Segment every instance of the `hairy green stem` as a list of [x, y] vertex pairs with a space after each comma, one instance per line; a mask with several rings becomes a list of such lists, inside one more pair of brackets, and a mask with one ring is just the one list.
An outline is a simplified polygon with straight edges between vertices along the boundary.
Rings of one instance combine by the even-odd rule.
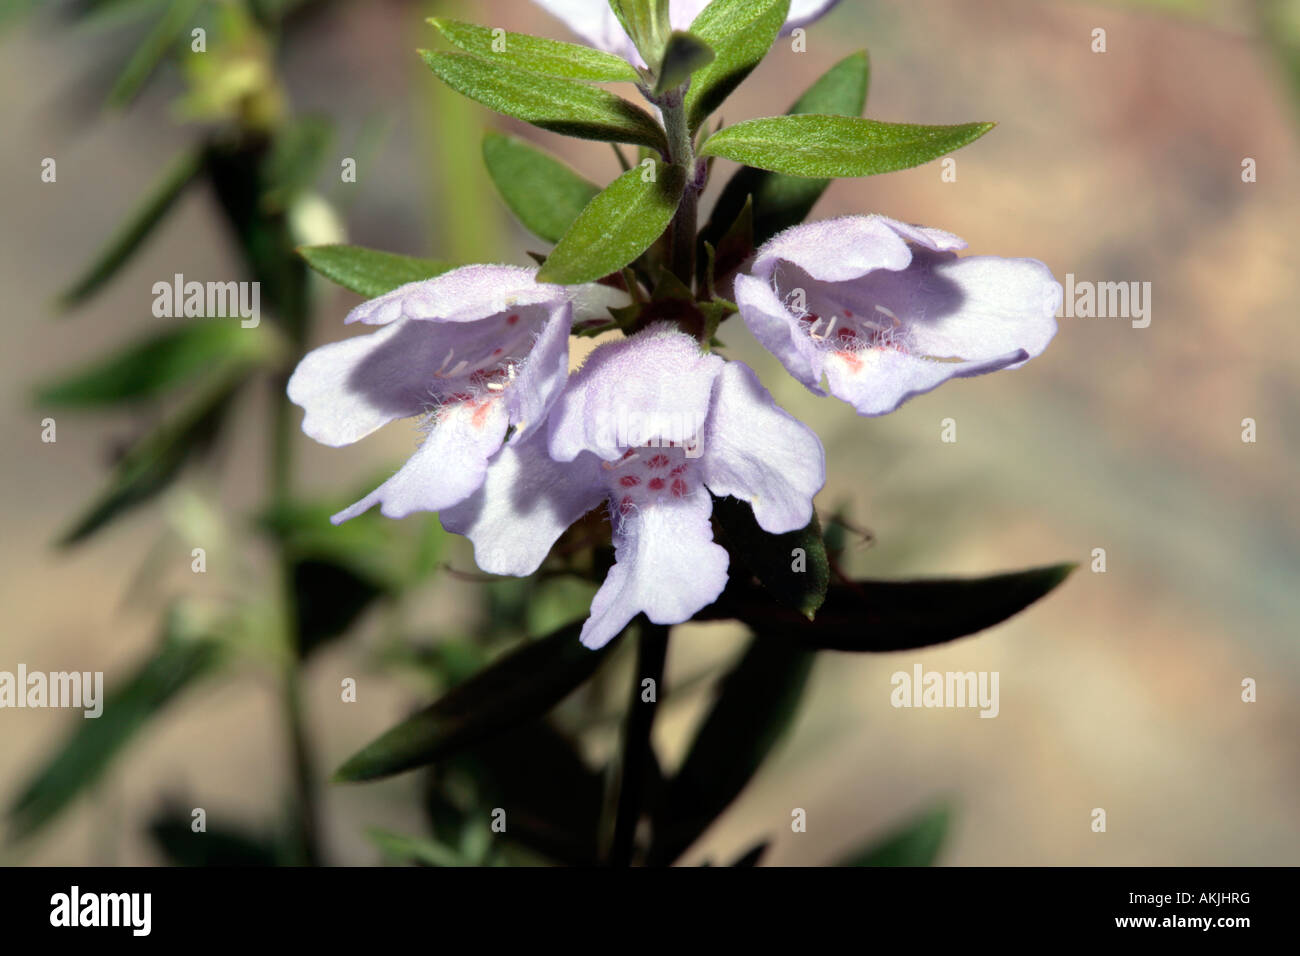
[[667, 94], [660, 105], [668, 141], [667, 162], [682, 167], [686, 177], [686, 185], [670, 227], [669, 246], [669, 267], [679, 280], [688, 288], [692, 287], [695, 269], [698, 191], [695, 182], [695, 155], [685, 107], [683, 90], [679, 89]]
[[[634, 851], [636, 831], [643, 807], [645, 785], [653, 755], [651, 735], [662, 688], [669, 632], [666, 626], [647, 623], [643, 625], [638, 641], [638, 657], [624, 730], [619, 793], [614, 832], [609, 858], [610, 865], [616, 867], [630, 867]], [[653, 680], [653, 695], [649, 701], [642, 700], [643, 686], [645, 679]]]

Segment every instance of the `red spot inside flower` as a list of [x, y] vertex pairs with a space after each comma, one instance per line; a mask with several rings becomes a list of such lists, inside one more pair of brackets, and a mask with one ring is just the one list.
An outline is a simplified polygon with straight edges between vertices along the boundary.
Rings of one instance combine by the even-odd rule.
[[491, 400], [485, 400], [475, 405], [471, 406], [473, 409], [471, 420], [472, 425], [476, 428], [482, 428], [486, 422], [488, 416], [490, 412], [492, 404]]
[[629, 496], [625, 496], [620, 500], [619, 507], [619, 514], [625, 517], [631, 515], [635, 508], [632, 498]]
[[680, 478], [675, 478], [671, 485], [671, 492], [674, 497], [680, 498], [685, 496], [687, 489], [686, 483]]
[[841, 358], [849, 367], [850, 371], [855, 374], [861, 371], [863, 366], [862, 360], [856, 353], [849, 351], [836, 352], [837, 357]]
[[518, 314], [512, 314], [507, 317], [507, 324], [511, 326], [517, 324], [520, 318]]
[[494, 350], [492, 354], [494, 357], [502, 354], [504, 349], [499, 347]]
[[470, 393], [461, 392], [460, 393], [456, 393], [450, 396], [449, 400], [456, 403], [470, 401], [473, 397]]
[[639, 485], [640, 481], [639, 477], [635, 475], [627, 475], [620, 478], [620, 484], [625, 487], [633, 487]]
[[851, 328], [842, 328], [836, 333], [841, 342], [847, 343], [857, 339], [857, 334], [855, 330]]
[[814, 313], [807, 313], [799, 318], [800, 321], [806, 324], [810, 324], [820, 321], [820, 316]]
[[851, 318], [855, 315], [851, 310], [845, 309], [844, 314], [846, 318]]
[[675, 477], [681, 475], [688, 469], [688, 465], [684, 463], [674, 468], [670, 471], [670, 476]]
[[634, 449], [630, 449], [624, 453], [621, 460], [625, 461], [633, 457], [636, 453]]
[[651, 468], [663, 468], [668, 466], [670, 462], [667, 456], [662, 454], [656, 454], [647, 461], [647, 466]]
[[665, 483], [663, 478], [655, 477], [648, 482], [648, 488], [655, 491], [661, 490], [664, 486]]

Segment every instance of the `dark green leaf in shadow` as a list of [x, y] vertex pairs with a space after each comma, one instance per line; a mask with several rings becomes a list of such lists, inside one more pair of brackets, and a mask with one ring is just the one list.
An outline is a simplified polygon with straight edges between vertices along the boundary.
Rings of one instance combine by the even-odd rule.
[[744, 854], [731, 864], [732, 867], [753, 867], [757, 866], [768, 849], [770, 845], [766, 840], [757, 844], [751, 848]]
[[178, 45], [182, 36], [187, 33], [193, 19], [202, 4], [202, 0], [173, 0], [142, 41], [109, 91], [107, 102], [109, 106], [119, 108], [127, 106], [135, 98], [171, 48]]
[[466, 864], [456, 850], [438, 841], [429, 838], [409, 836], [384, 829], [371, 827], [366, 830], [365, 835], [387, 860], [393, 863], [440, 867], [459, 867]]
[[669, 780], [662, 800], [653, 812], [653, 839], [648, 861], [650, 865], [668, 865], [678, 858], [739, 795], [793, 722], [815, 655], [785, 642], [771, 640], [761, 633], [752, 640], [740, 661], [723, 680], [717, 698], [698, 730], [680, 770]]
[[482, 148], [484, 162], [492, 181], [511, 210], [524, 226], [541, 238], [553, 243], [558, 242], [587, 204], [600, 192], [600, 188], [575, 172], [566, 164], [520, 139], [489, 131], [484, 139]]
[[191, 397], [180, 411], [128, 450], [115, 468], [105, 488], [80, 517], [57, 541], [61, 547], [81, 542], [132, 508], [150, 499], [170, 485], [189, 461], [209, 450], [215, 441], [236, 394], [249, 375], [246, 367], [235, 367], [217, 373]]
[[349, 759], [335, 774], [335, 780], [345, 782], [375, 779], [440, 761], [470, 745], [548, 711], [593, 674], [617, 640], [596, 652], [583, 647], [578, 640], [582, 622], [577, 622], [538, 640], [530, 641], [501, 657], [483, 671], [449, 691], [443, 698], [391, 729]]
[[714, 516], [722, 533], [721, 540], [734, 562], [754, 575], [774, 600], [812, 620], [825, 598], [830, 579], [830, 570], [818, 520], [815, 514], [808, 526], [797, 531], [776, 535], [764, 531], [757, 523], [749, 503], [728, 497], [714, 499]]
[[210, 639], [182, 637], [167, 633], [159, 650], [124, 681], [106, 692], [101, 716], [94, 718], [75, 717], [75, 728], [45, 765], [23, 785], [8, 812], [13, 840], [30, 836], [56, 818], [81, 792], [94, 783], [128, 742], [176, 696], [214, 668], [219, 659], [219, 645]]
[[1037, 601], [1063, 582], [1076, 565], [1067, 563], [977, 578], [943, 578], [896, 581], [865, 580], [832, 584], [814, 623], [780, 605], [758, 589], [740, 584], [698, 615], [696, 620], [736, 618], [812, 649], [858, 652], [884, 652], [913, 649], [947, 642], [996, 625]]
[[59, 298], [59, 304], [65, 308], [77, 305], [99, 290], [128, 260], [172, 208], [185, 189], [196, 177], [203, 168], [202, 151], [195, 150], [185, 154], [176, 160], [137, 209], [119, 229], [85, 271]]
[[950, 824], [950, 809], [945, 805], [939, 805], [924, 812], [870, 847], [853, 854], [836, 865], [855, 867], [923, 867], [935, 865]]
[[604, 797], [604, 778], [585, 763], [573, 743], [542, 719], [536, 719], [469, 748], [446, 765], [469, 775], [476, 781], [476, 795], [481, 806], [505, 808], [508, 821], [505, 836], [546, 857], [568, 865], [595, 865], [598, 852], [598, 830]]
[[374, 298], [408, 283], [432, 278], [456, 267], [451, 263], [390, 253], [353, 245], [335, 244], [299, 248], [297, 252], [312, 269], [334, 282], [367, 298]]
[[267, 211], [278, 212], [287, 209], [298, 195], [311, 186], [321, 169], [327, 149], [333, 137], [333, 128], [327, 119], [314, 116], [297, 117], [277, 130], [263, 173], [265, 181], [262, 202]]
[[272, 836], [247, 832], [238, 828], [207, 825], [205, 831], [193, 832], [192, 818], [188, 810], [178, 808], [165, 811], [150, 821], [149, 834], [170, 865], [188, 867], [265, 867], [274, 866], [281, 862], [281, 850]]
[[214, 367], [254, 362], [270, 353], [267, 335], [254, 329], [242, 328], [239, 319], [211, 319], [193, 321], [131, 345], [115, 355], [99, 361], [63, 379], [38, 388], [35, 397], [39, 403], [66, 406], [93, 406], [150, 398], [189, 381], [201, 373], [209, 373]]
[[371, 604], [386, 593], [383, 586], [346, 565], [329, 560], [306, 558], [293, 562], [291, 576], [292, 589], [296, 604], [298, 638], [297, 648], [300, 658], [305, 658], [328, 641], [345, 634]]

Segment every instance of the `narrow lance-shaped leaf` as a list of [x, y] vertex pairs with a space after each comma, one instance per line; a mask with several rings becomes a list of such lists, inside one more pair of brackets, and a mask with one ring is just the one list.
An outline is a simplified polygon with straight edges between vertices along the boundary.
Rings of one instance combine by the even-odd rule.
[[534, 73], [567, 79], [600, 82], [640, 82], [641, 76], [628, 62], [620, 57], [587, 46], [501, 30], [441, 17], [428, 19], [447, 40], [468, 53]]
[[587, 204], [600, 192], [600, 188], [575, 172], [566, 164], [520, 139], [496, 133], [487, 133], [482, 148], [485, 165], [496, 187], [511, 210], [525, 227], [541, 238], [553, 243], [558, 242]]
[[34, 397], [42, 404], [70, 406], [93, 406], [153, 397], [216, 367], [254, 362], [272, 352], [266, 331], [243, 329], [240, 322], [232, 319], [211, 319], [192, 322], [131, 345], [117, 354], [53, 383], [40, 387]]
[[685, 185], [685, 173], [681, 167], [648, 159], [619, 177], [589, 203], [567, 231], [539, 271], [538, 281], [571, 284], [593, 281], [618, 270], [632, 262], [658, 239], [670, 222], [676, 210]]
[[718, 131], [704, 144], [700, 155], [722, 157], [750, 166], [796, 176], [815, 177], [849, 177], [873, 175], [917, 166], [953, 151], [977, 139], [993, 127], [993, 123], [972, 123], [949, 126], [929, 126], [887, 123], [855, 117], [809, 114], [748, 120]]
[[662, 129], [649, 114], [614, 94], [577, 82], [522, 71], [468, 54], [421, 51], [421, 56], [437, 76], [458, 92], [494, 110], [548, 130], [580, 138], [645, 145], [664, 152], [666, 144]]
[[773, 629], [773, 633], [809, 649], [860, 652], [883, 652], [913, 649], [943, 643], [992, 627], [1034, 603], [1062, 583], [1076, 565], [1060, 564], [979, 578], [944, 578], [901, 581], [863, 580], [832, 585], [814, 623], [775, 602], [762, 591], [739, 584], [728, 589], [719, 600], [698, 614], [697, 619], [739, 619], [756, 626]]
[[836, 865], [855, 867], [921, 867], [935, 865], [950, 824], [950, 811], [946, 805], [939, 805], [924, 812], [878, 842], [848, 857]]
[[718, 697], [700, 727], [679, 772], [669, 783], [662, 801], [653, 814], [653, 836], [649, 865], [667, 865], [681, 855], [742, 791], [793, 722], [815, 655], [771, 638], [758, 627], [759, 632], [736, 667], [723, 680]]
[[784, 534], [776, 535], [765, 532], [759, 526], [748, 503], [729, 497], [714, 500], [714, 515], [722, 531], [723, 542], [734, 561], [751, 572], [774, 600], [812, 620], [825, 598], [830, 578], [829, 565], [816, 514], [806, 528]]
[[128, 105], [140, 91], [172, 46], [177, 43], [182, 34], [191, 23], [203, 0], [172, 0], [130, 59], [122, 72], [111, 88], [108, 97], [108, 105], [119, 108]]
[[174, 162], [141, 205], [120, 228], [85, 271], [59, 298], [59, 305], [69, 307], [86, 300], [110, 279], [142, 245], [145, 239], [173, 207], [178, 199], [203, 168], [203, 155], [201, 150], [194, 150], [183, 155]]
[[685, 101], [690, 129], [694, 130], [711, 114], [766, 56], [788, 16], [791, 0], [713, 0], [698, 14], [689, 31], [712, 48], [716, 58], [693, 76]]
[[58, 541], [62, 547], [81, 542], [130, 509], [148, 500], [170, 485], [187, 462], [210, 447], [217, 435], [235, 394], [248, 376], [248, 368], [238, 367], [217, 372], [187, 403], [181, 411], [129, 450], [114, 470], [106, 488], [77, 521]]
[[485, 737], [544, 713], [593, 674], [614, 642], [599, 651], [591, 651], [579, 643], [580, 621], [514, 650], [425, 709], [391, 729], [349, 759], [335, 774], [335, 780], [349, 782], [383, 777], [436, 762]]
[[334, 282], [367, 298], [374, 298], [405, 284], [437, 276], [455, 267], [452, 263], [397, 254], [351, 245], [336, 244], [301, 247], [297, 251], [312, 269]]
[[96, 781], [126, 744], [179, 693], [214, 667], [219, 659], [219, 644], [207, 639], [180, 638], [168, 635], [160, 650], [125, 681], [106, 693], [101, 716], [91, 719], [76, 718], [75, 729], [43, 767], [22, 787], [9, 810], [12, 838], [27, 837], [51, 821], [91, 784]]
[[[715, 245], [730, 225], [736, 221], [749, 197], [753, 199], [753, 242], [758, 246], [777, 233], [804, 220], [829, 184], [830, 180], [790, 176], [744, 166], [728, 181], [714, 206], [709, 223], [701, 233], [702, 239]], [[866, 51], [859, 51], [846, 57], [833, 66], [808, 88], [790, 108], [788, 114], [815, 114], [859, 116], [866, 104], [870, 69]]]

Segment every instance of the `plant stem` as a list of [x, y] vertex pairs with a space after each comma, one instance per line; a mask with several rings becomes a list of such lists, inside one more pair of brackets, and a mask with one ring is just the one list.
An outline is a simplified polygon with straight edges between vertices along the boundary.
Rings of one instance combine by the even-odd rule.
[[[621, 775], [614, 833], [609, 858], [610, 865], [616, 867], [630, 867], [634, 850], [636, 831], [643, 807], [644, 788], [651, 760], [654, 759], [651, 737], [659, 697], [663, 691], [663, 677], [668, 645], [668, 627], [646, 622], [639, 635], [637, 663], [626, 719], [621, 760]], [[642, 684], [648, 678], [654, 681], [653, 699], [642, 701]]]
[[695, 181], [695, 159], [684, 101], [683, 88], [666, 94], [660, 105], [668, 141], [668, 162], [682, 167], [686, 178], [686, 184], [670, 227], [669, 267], [687, 288], [692, 288], [695, 269], [698, 187]]

